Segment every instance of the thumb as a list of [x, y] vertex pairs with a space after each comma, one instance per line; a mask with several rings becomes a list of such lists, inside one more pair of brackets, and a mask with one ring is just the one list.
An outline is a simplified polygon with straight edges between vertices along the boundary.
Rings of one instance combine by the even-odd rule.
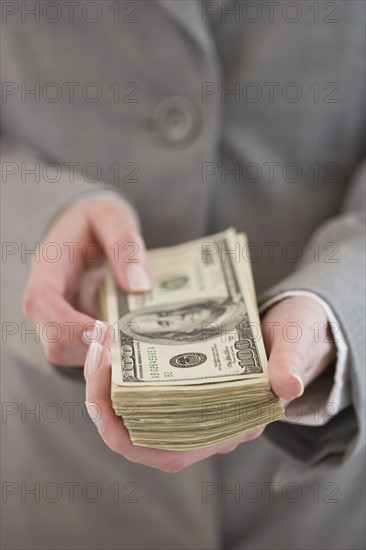
[[304, 356], [304, 352], [301, 348], [301, 341], [296, 343], [287, 342], [280, 337], [274, 340], [270, 354], [268, 365], [270, 381], [273, 391], [281, 398], [290, 401], [302, 395], [304, 391], [304, 384], [302, 379], [302, 375], [305, 371], [307, 366], [307, 361]]
[[128, 203], [118, 197], [114, 198], [109, 197], [89, 205], [88, 216], [94, 232], [107, 258], [118, 284], [127, 292], [145, 292], [151, 288], [151, 280], [147, 260], [145, 244], [140, 232], [139, 223], [135, 213]]

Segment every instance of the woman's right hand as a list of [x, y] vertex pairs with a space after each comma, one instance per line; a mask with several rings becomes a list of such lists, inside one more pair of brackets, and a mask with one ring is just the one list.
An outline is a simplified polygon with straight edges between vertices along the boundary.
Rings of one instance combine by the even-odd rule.
[[84, 363], [89, 343], [96, 339], [103, 344], [106, 334], [106, 325], [98, 323], [99, 331], [93, 328], [97, 314], [94, 305], [95, 293], [105, 271], [103, 259], [107, 258], [117, 282], [124, 290], [131, 292], [147, 291], [150, 287], [150, 279], [144, 242], [141, 236], [138, 218], [132, 207], [124, 200], [118, 196], [97, 196], [73, 204], [60, 213], [49, 228], [41, 244], [39, 257], [33, 259], [30, 275], [23, 295], [23, 308], [26, 315], [36, 323], [46, 357], [54, 364], [68, 366], [76, 366]]

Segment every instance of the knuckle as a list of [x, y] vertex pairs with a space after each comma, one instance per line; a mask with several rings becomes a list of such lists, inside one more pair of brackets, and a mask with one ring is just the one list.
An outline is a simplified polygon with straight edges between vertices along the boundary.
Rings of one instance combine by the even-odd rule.
[[255, 428], [249, 431], [247, 435], [247, 441], [253, 440], [257, 438], [263, 433], [264, 429], [263, 427], [257, 427], [259, 428]]
[[25, 315], [31, 318], [33, 317], [35, 309], [36, 304], [38, 300], [38, 291], [33, 287], [27, 287], [22, 297], [22, 308]]
[[127, 221], [126, 225], [128, 225], [128, 221], [134, 222], [136, 218], [134, 211], [130, 205], [124, 200], [118, 197], [104, 197], [96, 199], [84, 203], [84, 207], [88, 213], [93, 215], [97, 213], [98, 215], [110, 220], [118, 220], [119, 225], [121, 223], [121, 219]]
[[138, 232], [133, 230], [129, 227], [127, 227], [121, 232], [119, 242], [124, 245], [132, 244], [139, 250], [142, 248], [143, 244], [143, 240], [139, 233]]
[[193, 463], [188, 458], [178, 457], [176, 458], [170, 458], [169, 461], [160, 468], [163, 471], [167, 473], [177, 473], [183, 470], [187, 467]]
[[67, 359], [66, 348], [65, 343], [61, 340], [54, 342], [47, 342], [47, 341], [43, 343], [43, 347], [46, 358], [52, 363], [63, 365], [63, 364], [67, 364]]
[[220, 449], [220, 454], [228, 454], [232, 452], [237, 448], [239, 444], [235, 444], [226, 447], [221, 450]]

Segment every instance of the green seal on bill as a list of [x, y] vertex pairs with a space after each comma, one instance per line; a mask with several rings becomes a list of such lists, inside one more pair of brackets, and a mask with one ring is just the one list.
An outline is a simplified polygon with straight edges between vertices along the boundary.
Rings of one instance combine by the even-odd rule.
[[185, 286], [189, 280], [190, 279], [186, 276], [180, 276], [176, 277], [164, 280], [160, 283], [160, 287], [165, 290], [176, 290], [181, 288]]

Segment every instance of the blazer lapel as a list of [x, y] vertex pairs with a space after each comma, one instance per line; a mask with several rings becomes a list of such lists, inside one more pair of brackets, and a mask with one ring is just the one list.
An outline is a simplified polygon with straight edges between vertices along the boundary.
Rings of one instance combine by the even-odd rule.
[[210, 55], [215, 54], [215, 47], [210, 32], [208, 23], [204, 23], [202, 17], [202, 7], [201, 0], [155, 0], [158, 5], [176, 22], [185, 33]]

